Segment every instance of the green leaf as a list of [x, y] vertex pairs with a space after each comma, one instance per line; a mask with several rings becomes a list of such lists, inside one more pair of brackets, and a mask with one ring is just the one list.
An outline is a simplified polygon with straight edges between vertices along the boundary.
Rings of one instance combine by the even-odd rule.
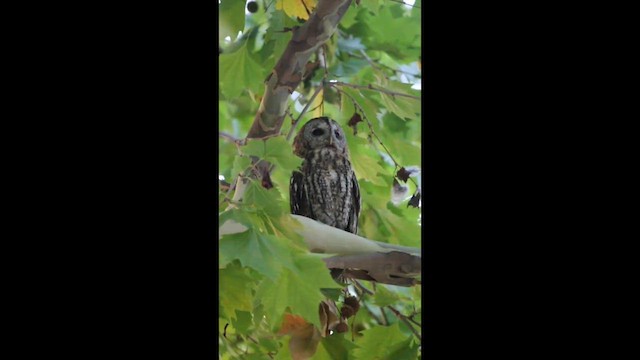
[[258, 181], [252, 181], [247, 187], [245, 193], [243, 202], [246, 204], [251, 206], [271, 219], [280, 217], [284, 213], [289, 210], [289, 204], [285, 203], [284, 199], [278, 188], [265, 189]]
[[350, 7], [344, 15], [339, 24], [340, 27], [345, 29], [348, 28], [353, 25], [356, 21], [356, 16], [357, 14], [362, 8], [358, 6], [354, 3], [352, 3]]
[[[231, 323], [238, 333], [243, 334], [247, 334], [248, 331], [252, 324], [252, 316], [250, 312], [246, 311], [238, 310], [236, 309], [235, 314], [236, 312], [236, 319], [231, 319]], [[253, 298], [249, 297], [250, 303]], [[244, 301], [246, 298], [241, 299]], [[219, 296], [222, 298], [222, 295]]]
[[412, 338], [409, 338], [404, 341], [399, 343], [394, 346], [389, 350], [389, 354], [384, 357], [384, 359], [393, 360], [413, 360], [417, 359], [418, 355], [418, 346], [414, 342]]
[[326, 297], [335, 301], [338, 301], [341, 295], [343, 294], [341, 289], [331, 288], [333, 289], [320, 289], [323, 295]]
[[333, 67], [330, 70], [331, 73], [335, 73], [336, 76], [341, 77], [347, 77], [357, 75], [361, 69], [371, 66], [366, 60], [354, 58], [349, 58], [348, 60], [339, 62]]
[[236, 310], [249, 311], [253, 310], [252, 301], [253, 299], [251, 289], [254, 285], [254, 279], [247, 275], [246, 271], [236, 262], [230, 264], [225, 268], [219, 270], [219, 298], [227, 319], [238, 318], [236, 314]]
[[372, 12], [373, 14], [378, 15], [382, 0], [361, 0], [361, 6], [362, 6]]
[[384, 185], [384, 180], [382, 180], [379, 174], [385, 174], [385, 169], [370, 155], [357, 153], [352, 157], [353, 161], [352, 164], [357, 177], [359, 179], [371, 181], [373, 184]]
[[264, 307], [265, 313], [274, 326], [279, 326], [283, 315], [287, 308], [294, 314], [302, 316], [308, 322], [320, 328], [319, 315], [319, 303], [326, 298], [320, 290], [324, 288], [341, 288], [338, 284], [332, 279], [326, 266], [319, 256], [311, 254], [304, 254], [296, 256], [294, 269], [284, 269], [278, 280], [264, 279], [258, 287], [256, 297]]
[[[410, 221], [407, 217], [401, 217], [397, 215], [385, 208], [386, 209], [378, 209], [378, 214], [389, 231], [391, 235], [387, 240], [387, 242], [405, 246], [420, 247], [421, 229], [417, 221], [417, 217], [413, 217]], [[399, 211], [403, 211], [400, 208]]]
[[280, 135], [280, 136], [271, 137], [265, 140], [257, 139], [247, 141], [247, 144], [241, 149], [244, 154], [257, 156], [259, 158], [269, 162], [274, 163], [280, 167], [280, 170], [290, 173], [301, 165], [302, 160], [293, 154], [292, 146], [286, 140], [285, 136]]
[[[358, 136], [353, 136], [352, 131], [346, 131], [345, 134], [350, 151], [351, 162], [358, 181], [366, 180], [378, 185], [386, 185], [386, 181], [378, 174], [385, 174], [390, 172], [381, 165], [381, 158], [371, 147], [368, 141]], [[366, 127], [361, 122], [358, 126]]]
[[414, 165], [419, 166], [421, 162], [421, 148], [419, 145], [415, 145], [406, 139], [400, 136], [387, 136], [384, 140], [386, 145], [390, 150], [398, 162], [405, 167]]
[[248, 157], [244, 156], [240, 156], [240, 155], [236, 153], [236, 156], [233, 157], [233, 164], [231, 172], [232, 176], [236, 176], [241, 173], [245, 170], [250, 167], [251, 163], [251, 161]]
[[[387, 109], [391, 111], [401, 118], [405, 118], [409, 120], [419, 120], [421, 112], [421, 102], [420, 100], [402, 96], [391, 95], [381, 92], [382, 102], [386, 105]], [[411, 84], [407, 84], [391, 81], [383, 85], [386, 89], [400, 94], [404, 94], [416, 96], [415, 91], [411, 89]]]
[[350, 34], [362, 38], [365, 45], [369, 49], [374, 49], [384, 51], [390, 55], [401, 61], [415, 61], [420, 55], [421, 16], [403, 16], [404, 12], [402, 5], [396, 4], [389, 4], [380, 8], [378, 14], [374, 15], [366, 11], [360, 12], [356, 18], [358, 22], [348, 29]]
[[[406, 136], [409, 129], [411, 129], [407, 125], [405, 120], [399, 117], [392, 112], [388, 112], [383, 116], [382, 120], [385, 128], [389, 130], [390, 132], [399, 134], [400, 135]], [[397, 139], [397, 136], [392, 137]]]
[[[273, 48], [272, 53], [276, 59], [280, 58], [292, 36], [292, 32], [285, 32], [284, 28], [291, 28], [298, 24], [287, 16], [281, 11], [273, 11], [269, 18], [269, 27], [266, 32], [265, 37], [265, 43], [272, 43]], [[275, 59], [272, 64], [267, 64], [267, 68], [271, 69], [275, 63]]]
[[334, 333], [334, 334], [324, 338], [321, 341], [317, 351], [313, 358], [315, 360], [346, 360], [353, 359], [352, 351], [358, 347], [354, 343], [345, 338], [349, 335], [344, 334]]
[[244, 30], [245, 18], [245, 2], [236, 0], [221, 0], [219, 7], [219, 41], [223, 41], [226, 36], [230, 36], [232, 41], [236, 39], [238, 32]]
[[242, 265], [253, 269], [275, 281], [282, 271], [283, 266], [292, 267], [291, 252], [284, 239], [280, 239], [274, 236], [260, 233], [251, 228], [245, 232], [223, 236], [220, 240], [219, 245], [220, 256], [228, 260], [233, 260], [238, 259]]
[[220, 226], [225, 225], [223, 224], [229, 220], [232, 220], [236, 222], [244, 225], [250, 228], [255, 220], [254, 214], [250, 213], [245, 209], [234, 208], [234, 209], [227, 210], [219, 213], [219, 222]]
[[396, 293], [392, 292], [386, 288], [383, 284], [379, 284], [376, 288], [376, 292], [374, 296], [374, 303], [378, 306], [382, 307], [396, 304], [400, 299]]
[[284, 345], [280, 347], [278, 353], [275, 355], [274, 360], [292, 360], [292, 356], [290, 352], [288, 344], [284, 344]]
[[219, 56], [219, 79], [220, 87], [225, 96], [232, 98], [239, 97], [246, 88], [256, 92], [260, 91], [264, 80], [261, 66], [249, 55], [246, 40], [239, 49], [232, 53], [224, 53]]
[[355, 341], [359, 348], [354, 350], [355, 359], [369, 360], [382, 359], [392, 359], [389, 357], [399, 344], [405, 344], [408, 338], [401, 332], [397, 323], [387, 327], [379, 326], [363, 331], [363, 336]]

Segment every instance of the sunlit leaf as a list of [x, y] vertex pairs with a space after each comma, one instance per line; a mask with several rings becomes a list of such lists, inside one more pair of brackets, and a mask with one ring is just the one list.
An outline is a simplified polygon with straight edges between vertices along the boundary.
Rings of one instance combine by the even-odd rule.
[[250, 311], [253, 309], [252, 302], [253, 299], [251, 289], [254, 285], [254, 281], [238, 263], [231, 263], [226, 268], [219, 270], [220, 279], [219, 288], [225, 291], [220, 291], [219, 299], [227, 319], [238, 318], [236, 314], [236, 310], [245, 311]]
[[281, 318], [288, 307], [293, 314], [302, 316], [307, 321], [320, 328], [319, 314], [318, 310], [320, 302], [325, 298], [320, 289], [325, 288], [339, 288], [338, 284], [332, 279], [324, 263], [319, 256], [312, 255], [298, 255], [295, 260], [295, 266], [293, 270], [288, 268], [283, 270], [281, 275], [275, 280], [265, 279], [257, 289], [256, 298], [259, 299], [265, 310], [277, 323]]
[[238, 32], [244, 30], [245, 20], [245, 2], [236, 0], [221, 0], [219, 7], [219, 41], [221, 41], [227, 36], [231, 37], [231, 40], [235, 40]]
[[219, 56], [219, 79], [221, 89], [226, 96], [230, 98], [239, 96], [243, 90], [248, 88], [257, 91], [261, 90], [262, 84], [264, 80], [261, 66], [249, 55], [246, 41], [239, 49], [232, 53], [224, 53]]
[[382, 307], [390, 305], [395, 305], [399, 300], [399, 296], [389, 290], [383, 285], [377, 285], [376, 292], [374, 296], [374, 303], [378, 306]]
[[383, 1], [384, 0], [361, 0], [360, 4], [362, 4], [360, 5], [373, 13], [373, 14], [377, 15], [379, 11], [379, 9]]
[[220, 239], [219, 246], [220, 255], [232, 260], [238, 259], [243, 266], [250, 267], [262, 274], [275, 281], [281, 273], [284, 266], [292, 267], [291, 251], [284, 239], [280, 239], [271, 235], [261, 233], [252, 228], [244, 232], [224, 236]]
[[276, 9], [282, 10], [288, 15], [292, 17], [297, 17], [305, 20], [309, 18], [309, 13], [307, 12], [312, 12], [316, 5], [317, 1], [315, 0], [277, 0], [276, 5]]
[[303, 160], [293, 154], [291, 144], [287, 142], [284, 136], [276, 136], [263, 140], [248, 140], [246, 146], [241, 149], [244, 154], [257, 156], [261, 159], [274, 163], [281, 167], [281, 170], [289, 173], [300, 166]]
[[333, 335], [323, 338], [314, 357], [314, 360], [346, 360], [353, 359], [352, 351], [358, 347], [354, 343], [347, 338], [350, 334], [344, 334], [334, 333]]
[[360, 348], [354, 350], [355, 359], [371, 360], [374, 353], [377, 359], [391, 359], [389, 356], [396, 348], [400, 344], [405, 344], [407, 341], [407, 337], [399, 329], [398, 324], [386, 327], [378, 327], [372, 328], [363, 332], [363, 337], [357, 340], [356, 343]]

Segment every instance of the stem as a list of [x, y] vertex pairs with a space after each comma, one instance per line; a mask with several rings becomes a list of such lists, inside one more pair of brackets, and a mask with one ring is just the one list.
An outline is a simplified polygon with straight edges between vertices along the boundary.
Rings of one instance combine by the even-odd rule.
[[221, 131], [219, 131], [219, 135], [220, 137], [225, 139], [228, 141], [233, 143], [237, 145], [244, 145], [245, 141], [244, 139], [240, 139], [236, 138], [229, 134]]
[[[379, 63], [375, 63], [366, 53], [364, 50], [360, 50], [360, 53], [363, 55], [362, 59], [363, 58], [369, 62], [373, 67], [383, 67], [389, 70], [409, 75], [416, 77], [420, 77], [421, 75], [420, 74], [416, 74], [402, 70], [393, 68], [384, 64]], [[361, 57], [351, 54], [352, 57], [358, 58], [362, 58]]]
[[366, 288], [356, 280], [354, 279], [353, 278], [354, 284], [356, 287], [356, 289], [358, 289], [362, 291], [364, 293], [368, 295], [373, 295], [375, 294]]
[[[366, 121], [371, 133], [381, 145], [387, 154], [391, 159], [397, 168], [403, 168], [395, 159], [388, 149], [374, 131], [371, 123], [364, 111], [357, 101], [351, 95], [339, 88], [333, 87], [342, 94], [344, 94], [349, 97], [352, 101], [354, 105], [360, 112]], [[409, 180], [411, 180], [416, 187], [419, 188], [417, 183], [410, 176]], [[329, 84], [335, 84], [334, 82]]]
[[291, 128], [286, 138], [287, 141], [289, 141], [298, 123], [306, 112], [309, 107], [313, 102], [316, 97], [319, 93], [324, 87], [324, 82], [323, 85], [318, 87], [299, 115], [292, 124]]
[[[366, 308], [370, 315], [379, 325], [386, 326], [383, 319], [382, 319], [375, 314], [369, 307], [364, 304], [363, 303], [364, 308]], [[383, 311], [383, 315], [384, 317], [384, 313]]]
[[388, 319], [384, 311], [384, 308], [383, 307], [379, 307], [381, 311], [384, 322], [383, 326], [387, 326], [389, 323]]
[[366, 86], [362, 85], [358, 85], [346, 83], [339, 81], [332, 81], [329, 85], [336, 86], [345, 86], [358, 89], [372, 90], [387, 94], [393, 96], [397, 96], [406, 97], [418, 100], [422, 98], [407, 94], [390, 91], [374, 87], [370, 84]]
[[390, 306], [386, 306], [402, 321], [407, 325], [417, 338], [421, 341], [421, 336], [413, 326], [407, 319], [407, 317], [402, 314], [397, 310], [393, 307], [389, 305]]

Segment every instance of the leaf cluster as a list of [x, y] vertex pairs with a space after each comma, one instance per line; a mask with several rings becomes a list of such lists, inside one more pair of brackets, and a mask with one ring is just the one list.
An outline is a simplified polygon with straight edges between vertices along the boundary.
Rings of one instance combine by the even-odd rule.
[[[408, 205], [410, 197], [419, 190], [420, 172], [400, 182], [397, 175], [400, 168], [421, 167], [421, 91], [415, 86], [421, 82], [420, 41], [420, 10], [385, 0], [361, 0], [359, 5], [353, 3], [340, 23], [338, 30], [311, 60], [326, 64], [311, 71], [289, 99], [287, 114], [279, 136], [240, 143], [221, 138], [219, 144], [219, 173], [232, 188], [219, 190], [220, 225], [232, 220], [247, 227], [246, 231], [219, 238], [219, 341], [222, 359], [291, 359], [287, 337], [277, 335], [286, 313], [298, 316], [319, 328], [318, 304], [330, 296], [340, 304], [345, 300], [344, 286], [332, 279], [320, 255], [310, 254], [294, 230], [298, 224], [289, 217], [289, 181], [291, 174], [302, 162], [291, 151], [291, 140], [287, 138], [295, 120], [300, 118], [297, 128], [312, 117], [322, 115], [336, 119], [346, 131], [353, 166], [360, 184], [362, 203], [359, 234], [371, 239], [407, 246], [420, 247], [420, 209]], [[264, 93], [264, 83], [293, 35], [291, 29], [308, 19], [301, 0], [258, 0], [258, 12], [245, 13], [245, 1], [221, 0], [220, 9], [219, 131], [242, 140], [250, 129]], [[361, 309], [348, 320], [350, 331], [321, 338], [313, 359], [371, 359], [373, 353], [380, 359], [414, 359], [420, 356], [419, 343], [408, 327], [388, 307], [390, 306], [420, 323], [420, 288], [403, 288], [379, 285], [369, 289], [374, 295], [359, 294]], [[273, 164], [271, 177], [274, 187], [268, 190], [250, 177], [256, 158]], [[233, 202], [233, 189], [238, 178], [249, 181], [242, 202]], [[394, 180], [407, 187], [406, 195], [399, 201], [392, 201]], [[306, 113], [301, 113], [318, 87], [324, 87]], [[348, 123], [356, 113], [362, 119], [350, 128]], [[317, 1], [305, 0], [304, 4], [312, 11]], [[357, 86], [330, 85], [331, 80]]]

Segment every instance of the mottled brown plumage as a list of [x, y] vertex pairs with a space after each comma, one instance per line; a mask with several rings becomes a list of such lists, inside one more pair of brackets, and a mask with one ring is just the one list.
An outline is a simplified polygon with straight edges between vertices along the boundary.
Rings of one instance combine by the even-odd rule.
[[293, 146], [295, 154], [304, 159], [300, 171], [293, 171], [290, 186], [291, 213], [308, 217], [328, 225], [353, 233], [357, 233], [360, 204], [359, 186], [354, 172], [351, 166], [348, 149], [344, 132], [338, 123], [326, 117], [321, 117], [310, 120], [303, 126], [294, 140]]

